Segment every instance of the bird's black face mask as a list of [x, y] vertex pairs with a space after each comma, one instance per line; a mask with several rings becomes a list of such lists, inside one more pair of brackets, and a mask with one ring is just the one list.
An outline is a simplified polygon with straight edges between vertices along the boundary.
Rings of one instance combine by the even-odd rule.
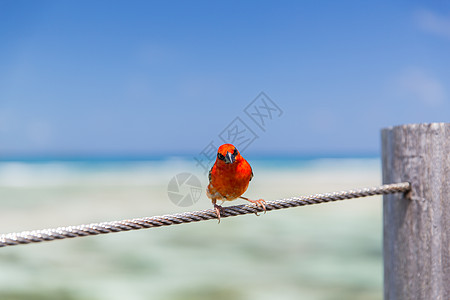
[[227, 164], [231, 164], [235, 162], [238, 152], [236, 148], [233, 152], [234, 153], [227, 152], [225, 156], [220, 153], [219, 152], [217, 156], [218, 158], [219, 159], [223, 161]]

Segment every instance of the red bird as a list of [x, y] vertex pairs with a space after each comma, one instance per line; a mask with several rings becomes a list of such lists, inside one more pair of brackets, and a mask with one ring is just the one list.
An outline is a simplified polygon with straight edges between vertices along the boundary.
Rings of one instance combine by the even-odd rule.
[[209, 173], [209, 184], [206, 191], [209, 198], [211, 199], [220, 223], [220, 211], [222, 210], [222, 206], [216, 204], [217, 200], [227, 201], [231, 201], [236, 199], [241, 198], [262, 207], [266, 211], [264, 199], [256, 200], [252, 200], [241, 196], [247, 189], [250, 181], [253, 177], [252, 169], [248, 162], [241, 156], [236, 147], [231, 144], [224, 144], [219, 147], [216, 160]]

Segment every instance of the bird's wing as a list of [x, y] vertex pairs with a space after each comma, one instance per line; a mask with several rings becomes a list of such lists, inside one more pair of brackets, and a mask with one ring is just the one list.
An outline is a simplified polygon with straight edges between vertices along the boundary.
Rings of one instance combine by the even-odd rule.
[[212, 173], [213, 166], [210, 170], [208, 176], [210, 184], [211, 183]]
[[[252, 169], [251, 170], [251, 176], [249, 181], [251, 181], [254, 175]], [[251, 167], [250, 166], [250, 168], [251, 168]]]

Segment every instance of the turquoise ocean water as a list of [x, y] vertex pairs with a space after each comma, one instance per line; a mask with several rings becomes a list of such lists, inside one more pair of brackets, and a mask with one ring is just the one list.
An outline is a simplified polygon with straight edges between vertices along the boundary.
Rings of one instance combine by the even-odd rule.
[[[214, 221], [59, 241], [0, 249], [0, 299], [267, 299], [382, 299], [382, 252], [381, 197], [372, 197], [272, 212], [258, 216], [251, 215], [225, 219], [219, 224]], [[211, 203], [203, 192], [197, 202], [187, 207], [176, 206], [168, 197], [168, 183], [177, 173], [188, 172], [199, 178], [202, 190], [207, 186], [207, 175], [190, 157], [172, 157], [96, 159], [9, 159], [0, 162], [0, 227], [3, 233], [140, 217], [211, 208]], [[298, 195], [305, 195], [381, 184], [380, 160], [375, 157], [302, 157], [278, 158], [257, 157], [249, 158], [255, 175], [245, 196], [269, 200]], [[242, 204], [238, 199], [230, 204]], [[180, 193], [187, 192], [180, 187]]]

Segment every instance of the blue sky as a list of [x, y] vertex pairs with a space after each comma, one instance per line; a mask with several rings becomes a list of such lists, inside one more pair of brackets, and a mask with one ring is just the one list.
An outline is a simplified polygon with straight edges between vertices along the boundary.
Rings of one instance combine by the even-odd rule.
[[[367, 3], [360, 1], [231, 1], [0, 1], [0, 156], [50, 156], [195, 154], [201, 151], [238, 117], [258, 136], [245, 151], [249, 153], [270, 155], [337, 154], [379, 154], [381, 128], [406, 123], [450, 121], [450, 5], [444, 2], [382, 1]], [[267, 121], [264, 131], [243, 111], [262, 90], [283, 111]]]

